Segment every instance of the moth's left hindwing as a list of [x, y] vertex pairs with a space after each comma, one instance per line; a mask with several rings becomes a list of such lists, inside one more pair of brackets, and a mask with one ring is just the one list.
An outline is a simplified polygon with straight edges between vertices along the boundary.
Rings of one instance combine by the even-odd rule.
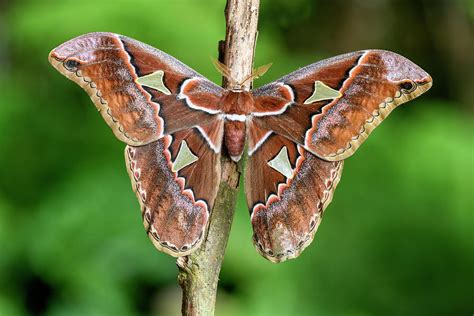
[[342, 172], [343, 161], [331, 162], [323, 160], [291, 141], [280, 135], [272, 134], [248, 159], [245, 180], [247, 196], [247, 202], [250, 208], [252, 225], [254, 232], [253, 238], [256, 249], [263, 256], [273, 262], [278, 262], [297, 257], [311, 242], [321, 221], [324, 209], [329, 204]]
[[49, 60], [57, 70], [86, 90], [117, 138], [127, 144], [125, 155], [128, 171], [141, 206], [144, 225], [151, 240], [158, 249], [174, 256], [182, 256], [190, 253], [202, 242], [217, 191], [220, 175], [220, 155], [223, 133], [223, 120], [216, 114], [220, 113], [218, 102], [223, 92], [222, 88], [209, 81], [174, 58], [150, 46], [121, 35], [109, 33], [90, 33], [71, 40], [59, 46], [50, 53]]

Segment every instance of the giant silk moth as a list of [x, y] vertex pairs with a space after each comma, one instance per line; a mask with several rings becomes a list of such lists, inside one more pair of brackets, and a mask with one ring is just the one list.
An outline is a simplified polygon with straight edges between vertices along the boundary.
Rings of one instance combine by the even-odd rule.
[[237, 162], [244, 155], [248, 156], [245, 178], [245, 190], [254, 233], [253, 238], [257, 251], [272, 262], [280, 262], [297, 256], [310, 244], [341, 175], [344, 160], [352, 155], [368, 136], [395, 107], [420, 95], [431, 87], [432, 79], [425, 71], [404, 57], [388, 51], [368, 50], [349, 53], [311, 64], [259, 88], [248, 91], [236, 85], [233, 90], [226, 90], [208, 80], [176, 59], [152, 47], [127, 37], [111, 33], [90, 33], [65, 42], [50, 53], [49, 60], [58, 71], [85, 89], [116, 137], [127, 145], [125, 149], [126, 166], [141, 207], [144, 226], [150, 239], [157, 248], [173, 256], [183, 256], [191, 253], [203, 241], [220, 180], [220, 155], [224, 152]]

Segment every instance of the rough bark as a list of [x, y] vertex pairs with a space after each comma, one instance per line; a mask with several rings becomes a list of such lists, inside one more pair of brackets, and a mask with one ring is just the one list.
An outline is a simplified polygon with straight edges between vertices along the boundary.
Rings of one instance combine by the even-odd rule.
[[[200, 248], [189, 256], [178, 258], [177, 263], [179, 269], [178, 280], [183, 290], [182, 309], [182, 315], [214, 315], [218, 281], [221, 268], [235, 210], [241, 167], [241, 163], [237, 164], [230, 160], [224, 152], [221, 159], [222, 169], [222, 174], [220, 186], [211, 217], [206, 239]], [[219, 45], [220, 60], [230, 69], [231, 77], [240, 82], [252, 73], [252, 69], [255, 45], [257, 36], [257, 29], [259, 5], [259, 0], [228, 0], [225, 11], [226, 23], [226, 37], [225, 42]], [[224, 77], [223, 82], [224, 88], [232, 89], [231, 83]], [[245, 88], [249, 88], [252, 82], [247, 82]]]

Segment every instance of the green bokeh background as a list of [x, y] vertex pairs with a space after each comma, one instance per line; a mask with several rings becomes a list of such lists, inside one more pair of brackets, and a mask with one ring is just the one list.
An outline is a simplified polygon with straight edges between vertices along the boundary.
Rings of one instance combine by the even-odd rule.
[[[217, 315], [469, 315], [474, 314], [474, 178], [473, 107], [474, 5], [472, 0], [458, 1], [363, 0], [355, 1], [276, 0], [262, 2], [256, 60], [257, 66], [273, 61], [273, 67], [255, 86], [261, 85], [305, 65], [326, 57], [364, 48], [383, 48], [401, 53], [420, 65], [434, 77], [434, 86], [427, 94], [396, 110], [345, 165], [343, 176], [313, 243], [298, 259], [275, 265], [259, 256], [252, 246], [250, 222], [242, 190], [222, 272], [217, 305]], [[217, 55], [217, 43], [225, 35], [224, 0], [84, 1], [23, 0], [0, 3], [0, 315], [179, 315], [181, 294], [176, 281], [177, 270], [174, 259], [155, 250], [143, 231], [138, 204], [132, 191], [123, 161], [123, 144], [116, 140], [84, 92], [74, 84], [58, 74], [47, 62], [48, 51], [63, 42], [90, 31], [109, 31], [124, 34], [150, 44], [176, 57], [215, 82], [221, 82], [208, 57]]]

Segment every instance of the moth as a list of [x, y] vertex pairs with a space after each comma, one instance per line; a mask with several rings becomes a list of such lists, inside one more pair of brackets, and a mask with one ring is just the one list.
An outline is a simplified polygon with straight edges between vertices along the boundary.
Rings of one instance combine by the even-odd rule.
[[156, 248], [173, 256], [186, 256], [199, 247], [204, 238], [220, 181], [220, 156], [225, 151], [235, 162], [248, 155], [245, 176], [246, 197], [253, 228], [253, 240], [257, 251], [273, 263], [297, 257], [311, 242], [340, 179], [344, 160], [352, 155], [368, 136], [395, 107], [420, 95], [432, 86], [432, 78], [425, 71], [407, 59], [395, 53], [381, 50], [366, 50], [349, 53], [311, 64], [259, 88], [248, 91], [237, 85], [231, 90], [224, 89], [208, 80], [176, 59], [150, 46], [125, 36], [111, 33], [90, 33], [70, 40], [51, 51], [49, 61], [61, 73], [85, 89], [116, 137], [126, 144], [125, 153], [126, 167], [139, 202], [146, 232]]

